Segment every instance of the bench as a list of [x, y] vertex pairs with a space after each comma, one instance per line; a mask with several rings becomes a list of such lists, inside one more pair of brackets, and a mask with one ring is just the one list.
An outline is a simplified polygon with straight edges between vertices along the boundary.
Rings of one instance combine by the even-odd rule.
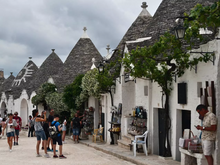
[[181, 165], [208, 165], [207, 161], [204, 155], [200, 153], [192, 153], [187, 150], [180, 147], [179, 146], [179, 150], [181, 153]]

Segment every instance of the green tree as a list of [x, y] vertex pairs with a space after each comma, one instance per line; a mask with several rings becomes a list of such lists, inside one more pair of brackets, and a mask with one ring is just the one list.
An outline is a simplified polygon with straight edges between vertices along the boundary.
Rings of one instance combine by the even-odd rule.
[[68, 108], [72, 110], [76, 110], [77, 107], [75, 101], [76, 103], [77, 96], [78, 98], [82, 90], [81, 86], [82, 82], [82, 78], [85, 76], [82, 74], [79, 75], [77, 75], [72, 84], [67, 85], [64, 90], [63, 94], [63, 98], [64, 104], [65, 102], [68, 107]]
[[37, 106], [39, 104], [43, 104], [45, 110], [49, 108], [48, 106], [45, 97], [46, 99], [46, 96], [56, 91], [57, 87], [56, 89], [56, 85], [49, 83], [46, 83], [42, 84], [39, 88], [36, 93], [37, 93], [32, 99], [31, 101], [33, 102], [31, 103]]
[[111, 97], [111, 101], [113, 106], [113, 98], [111, 90], [111, 87], [115, 85], [115, 78], [119, 75], [120, 71], [120, 62], [121, 62], [118, 57], [117, 59], [108, 63], [105, 63], [105, 67], [103, 72], [101, 73], [100, 74], [97, 68], [96, 68], [87, 72], [84, 76], [82, 80], [82, 84], [81, 85], [82, 91], [80, 95], [76, 100], [76, 103], [78, 106], [84, 102], [91, 96], [93, 96], [98, 99], [100, 98], [100, 94], [105, 93], [109, 93]]
[[55, 113], [60, 114], [61, 112], [66, 111], [68, 112], [69, 110], [68, 106], [64, 103], [63, 99], [63, 95], [62, 93], [54, 92], [52, 93], [50, 93], [46, 95], [45, 100], [48, 106], [52, 109], [54, 109]]
[[[159, 38], [159, 40], [152, 45], [147, 47], [141, 48], [137, 47], [136, 49], [131, 51], [130, 54], [125, 54], [123, 61], [126, 71], [131, 73], [131, 75], [140, 78], [144, 77], [158, 83], [162, 89], [162, 93], [166, 96], [165, 107], [164, 107], [166, 115], [165, 119], [166, 121], [165, 129], [166, 131], [166, 140], [163, 145], [165, 151], [162, 156], [171, 156], [171, 152], [169, 134], [171, 123], [169, 113], [169, 104], [170, 102], [169, 97], [172, 90], [172, 83], [175, 77], [180, 77], [184, 74], [187, 69], [196, 65], [200, 62], [207, 62], [211, 59], [214, 54], [206, 54], [202, 56], [196, 56], [190, 55], [187, 50], [191, 50], [196, 43], [198, 43], [198, 38], [200, 39], [199, 42], [201, 42], [207, 39], [199, 33], [200, 28], [209, 28], [213, 29], [213, 35], [215, 35], [217, 31], [216, 28], [219, 27], [220, 19], [216, 20], [217, 19], [213, 17], [219, 18], [219, 1], [213, 5], [208, 7], [204, 7], [198, 4], [194, 9], [192, 9], [189, 15], [185, 14], [186, 18], [185, 22], [185, 27], [187, 28], [185, 37], [183, 41], [178, 40], [174, 35], [169, 32], [167, 32]], [[187, 43], [183, 47], [183, 43]], [[216, 22], [210, 21], [215, 20]], [[211, 19], [208, 21], [206, 20]]]

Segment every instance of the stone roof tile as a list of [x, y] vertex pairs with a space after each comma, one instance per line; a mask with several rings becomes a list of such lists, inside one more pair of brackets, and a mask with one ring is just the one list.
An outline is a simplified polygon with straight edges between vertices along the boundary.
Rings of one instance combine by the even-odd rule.
[[96, 61], [95, 65], [97, 65], [97, 64], [102, 58], [101, 54], [99, 52], [89, 37], [86, 35], [88, 37], [84, 37], [85, 35], [82, 36], [78, 41], [68, 56], [63, 66], [60, 70], [58, 79], [55, 81], [58, 81], [59, 86], [62, 88], [67, 85], [73, 82], [73, 81], [78, 74], [83, 74], [90, 70], [93, 63], [92, 64], [92, 60], [94, 57]]
[[55, 49], [52, 49], [52, 52], [46, 59], [42, 64], [36, 73], [36, 74], [32, 82], [31, 81], [32, 86], [29, 88], [33, 91], [36, 91], [43, 83], [47, 82], [50, 77], [55, 78], [57, 75], [60, 69], [61, 67], [62, 69], [63, 63], [62, 61], [55, 52]]

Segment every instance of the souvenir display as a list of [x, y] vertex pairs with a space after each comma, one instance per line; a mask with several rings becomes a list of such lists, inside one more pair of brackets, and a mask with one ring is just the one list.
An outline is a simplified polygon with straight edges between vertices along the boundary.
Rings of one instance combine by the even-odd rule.
[[140, 135], [142, 135], [147, 129], [146, 122], [147, 124], [147, 113], [145, 108], [144, 110], [142, 106], [138, 106], [134, 108], [132, 108], [132, 113], [130, 115], [130, 119], [128, 129], [127, 128], [128, 134], [129, 134], [133, 136]]

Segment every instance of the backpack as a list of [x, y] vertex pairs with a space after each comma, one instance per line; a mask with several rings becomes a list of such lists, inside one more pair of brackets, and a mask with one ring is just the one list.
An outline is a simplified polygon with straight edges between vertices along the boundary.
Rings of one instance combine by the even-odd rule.
[[56, 124], [56, 120], [53, 125], [52, 123], [50, 127], [49, 125], [49, 134], [52, 139], [55, 139], [57, 136], [59, 132], [57, 130], [55, 124]]

